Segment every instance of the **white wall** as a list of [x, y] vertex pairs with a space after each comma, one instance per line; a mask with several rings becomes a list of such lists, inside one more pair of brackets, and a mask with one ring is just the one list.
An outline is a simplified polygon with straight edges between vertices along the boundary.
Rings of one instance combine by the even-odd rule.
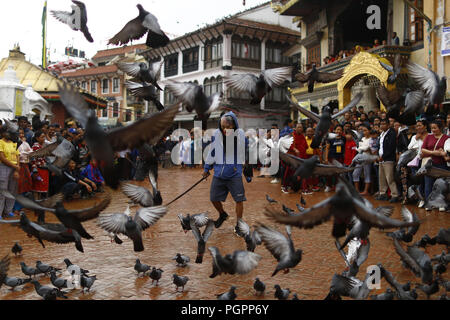
[[265, 6], [237, 15], [237, 18], [249, 20], [262, 23], [277, 25], [297, 31], [300, 31], [300, 28], [297, 27], [297, 23], [292, 22], [293, 17], [287, 16], [281, 16], [280, 14], [273, 12], [273, 11], [269, 4], [265, 5]]

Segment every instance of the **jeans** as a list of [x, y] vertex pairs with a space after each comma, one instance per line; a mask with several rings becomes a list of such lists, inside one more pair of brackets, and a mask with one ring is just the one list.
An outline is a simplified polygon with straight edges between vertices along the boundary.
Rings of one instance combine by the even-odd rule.
[[[430, 194], [431, 194], [434, 183], [436, 179], [425, 175], [424, 180], [425, 187], [424, 188], [425, 198], [427, 201]], [[434, 167], [442, 169], [448, 170], [448, 166], [444, 165], [433, 164]]]

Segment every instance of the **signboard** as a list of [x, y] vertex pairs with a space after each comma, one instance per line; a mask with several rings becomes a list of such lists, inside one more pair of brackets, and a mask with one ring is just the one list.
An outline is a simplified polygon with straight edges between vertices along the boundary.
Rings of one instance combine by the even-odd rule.
[[444, 27], [442, 33], [442, 40], [441, 38], [442, 48], [441, 55], [444, 56], [450, 56], [450, 27]]

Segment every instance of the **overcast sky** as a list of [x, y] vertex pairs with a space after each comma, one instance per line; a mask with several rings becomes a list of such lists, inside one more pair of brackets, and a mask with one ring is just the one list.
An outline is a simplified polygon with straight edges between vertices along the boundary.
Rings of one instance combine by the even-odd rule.
[[[89, 43], [80, 32], [72, 31], [70, 27], [58, 21], [50, 14], [50, 10], [60, 10], [71, 11], [71, 0], [48, 0], [47, 45], [50, 49], [50, 57], [53, 61], [64, 52], [64, 48], [71, 45], [80, 50], [86, 52], [86, 56], [90, 58], [99, 50], [106, 49], [106, 44], [109, 39], [122, 29], [128, 21], [137, 17], [138, 13], [136, 6], [139, 2], [148, 11], [154, 14], [158, 19], [162, 29], [169, 35], [174, 35], [178, 36], [196, 29], [206, 23], [210, 24], [225, 16], [240, 12], [266, 2], [265, 0], [246, 0], [246, 6], [243, 5], [243, 0], [83, 0], [87, 8], [89, 30], [94, 40], [93, 44]], [[8, 56], [8, 51], [18, 42], [27, 59], [36, 64], [41, 65], [42, 31], [41, 18], [45, 0], [13, 0], [11, 1], [0, 1], [0, 28], [2, 34], [0, 44], [0, 59]], [[141, 38], [137, 43], [144, 43], [146, 38]]]

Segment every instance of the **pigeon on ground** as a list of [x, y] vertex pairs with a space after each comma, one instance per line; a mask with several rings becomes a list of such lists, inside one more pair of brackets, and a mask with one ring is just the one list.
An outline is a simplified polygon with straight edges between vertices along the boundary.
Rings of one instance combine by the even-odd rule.
[[445, 251], [441, 251], [443, 252], [439, 255], [435, 255], [431, 260], [433, 262], [438, 262], [442, 263], [446, 265], [450, 262], [450, 254], [447, 254]]
[[56, 271], [60, 271], [63, 269], [53, 267], [49, 265], [45, 264], [44, 265], [40, 260], [36, 261], [36, 269], [40, 271], [40, 272], [45, 274], [46, 275], [52, 271], [58, 272]]
[[176, 286], [176, 290], [178, 293], [178, 288], [181, 287], [182, 287], [182, 293], [184, 290], [184, 288], [189, 279], [187, 276], [179, 276], [175, 274], [173, 274], [173, 282]]
[[392, 74], [389, 77], [387, 82], [390, 84], [394, 84], [402, 69], [401, 56], [400, 54], [396, 54], [394, 60], [394, 65], [392, 66], [380, 61], [380, 65], [390, 73]]
[[87, 287], [87, 290], [89, 293], [92, 286], [97, 279], [96, 275], [92, 276], [89, 276], [82, 274], [80, 278], [80, 284], [83, 290], [83, 294], [84, 292], [84, 291]]
[[300, 300], [298, 297], [297, 293], [294, 293], [293, 296], [294, 297], [290, 300]]
[[136, 264], [135, 262], [134, 270], [137, 271], [138, 277], [141, 272], [144, 275], [146, 272], [150, 270], [150, 266], [146, 264], [141, 263], [139, 259], [136, 259]]
[[186, 233], [191, 230], [191, 222], [192, 220], [197, 228], [201, 228], [207, 225], [209, 221], [208, 214], [206, 211], [205, 213], [201, 213], [192, 215], [188, 214], [185, 216], [181, 215], [183, 214], [178, 214], [178, 217], [180, 221], [184, 233]]
[[317, 71], [315, 62], [312, 65], [312, 69], [308, 72], [304, 74], [305, 73], [298, 73], [294, 76], [299, 82], [304, 83], [308, 82], [308, 92], [311, 93], [314, 91], [314, 86], [316, 82], [323, 83], [328, 83], [333, 82], [338, 80], [343, 76], [343, 72], [335, 73], [337, 74], [331, 73], [321, 72]]
[[430, 285], [424, 284], [418, 284], [416, 287], [416, 288], [421, 290], [422, 291], [427, 295], [427, 299], [429, 299], [431, 295], [432, 295], [439, 292], [439, 284], [438, 279], [435, 279]]
[[66, 259], [65, 257], [64, 262], [66, 265], [67, 269], [76, 270], [78, 270], [80, 274], [87, 275], [89, 272], [89, 270], [83, 269], [79, 267], [80, 266], [73, 264], [67, 257]]
[[266, 195], [266, 200], [270, 203], [277, 203], [277, 201], [273, 199], [268, 195]]
[[57, 297], [62, 297], [60, 298], [68, 299], [68, 297], [64, 295], [64, 293], [58, 289], [57, 288], [53, 288], [46, 286], [42, 286], [38, 281], [34, 280], [30, 282], [34, 285], [36, 293], [42, 297], [46, 300], [56, 300]]
[[387, 228], [398, 228], [419, 225], [421, 222], [404, 222], [395, 220], [388, 217], [367, 206], [366, 203], [359, 201], [354, 195], [356, 191], [353, 185], [348, 182], [346, 178], [339, 177], [339, 181], [337, 187], [336, 194], [329, 198], [304, 211], [301, 215], [291, 216], [284, 215], [275, 209], [268, 206], [266, 206], [265, 214], [279, 223], [295, 226], [299, 228], [311, 228], [328, 220], [333, 216], [335, 217], [332, 233], [332, 237], [339, 238], [344, 236], [347, 226], [350, 222], [353, 215], [362, 221], [369, 223], [373, 227], [382, 229]]
[[274, 294], [274, 297], [280, 300], [287, 300], [291, 291], [290, 290], [289, 288], [285, 289], [281, 289], [281, 288], [278, 284], [273, 287], [276, 289], [276, 290]]
[[425, 234], [420, 240], [413, 244], [413, 246], [418, 247], [424, 248], [428, 245], [434, 245], [436, 244], [436, 240], [435, 238], [431, 238], [428, 234]]
[[249, 227], [247, 223], [246, 223], [241, 219], [239, 219], [237, 223], [236, 229], [238, 234], [238, 235], [242, 235], [246, 243], [247, 249], [247, 251], [252, 252], [255, 250], [257, 245], [261, 245], [262, 243], [260, 236], [256, 230], [252, 232]]
[[191, 219], [191, 229], [194, 236], [197, 242], [197, 256], [195, 262], [196, 263], [201, 264], [203, 260], [203, 256], [206, 250], [206, 244], [208, 240], [212, 234], [215, 228], [215, 223], [213, 220], [209, 220], [203, 233], [200, 232], [200, 230], [196, 225], [195, 219]]
[[153, 267], [151, 272], [150, 272], [149, 276], [152, 280], [152, 285], [154, 281], [156, 281], [156, 285], [158, 285], [159, 281], [161, 278], [164, 271], [161, 269], [160, 268], [156, 269], [156, 267]]
[[166, 108], [162, 111], [146, 116], [139, 120], [128, 126], [120, 127], [105, 131], [98, 121], [95, 111], [89, 108], [87, 103], [81, 94], [74, 89], [66, 84], [58, 86], [60, 98], [67, 111], [81, 124], [85, 131], [85, 138], [89, 149], [93, 158], [100, 162], [104, 161], [104, 175], [106, 184], [116, 190], [119, 185], [119, 178], [114, 167], [114, 152], [119, 151], [138, 148], [145, 143], [156, 144], [172, 125], [175, 116], [179, 110], [179, 106], [177, 105]]
[[444, 263], [438, 263], [434, 265], [433, 264], [433, 269], [436, 274], [442, 274], [446, 272], [447, 270], [446, 264]]
[[52, 270], [51, 272], [50, 270], [50, 277], [52, 285], [59, 289], [60, 290], [66, 288], [68, 288], [67, 279], [59, 278], [56, 275], [56, 271]]
[[224, 77], [224, 83], [229, 87], [237, 91], [249, 93], [251, 97], [251, 105], [258, 105], [267, 93], [271, 92], [274, 87], [281, 86], [287, 81], [291, 82], [292, 78], [292, 67], [282, 67], [266, 70], [262, 70], [259, 76], [250, 73], [236, 74], [228, 77]]
[[178, 99], [185, 106], [187, 111], [191, 112], [195, 110], [200, 120], [207, 120], [212, 112], [219, 108], [222, 101], [223, 96], [223, 92], [218, 92], [213, 94], [209, 97], [205, 95], [203, 87], [194, 83], [183, 82], [179, 82], [172, 80], [168, 80], [168, 83], [165, 88], [172, 92], [176, 99]]
[[318, 123], [316, 128], [314, 137], [310, 147], [313, 148], [318, 148], [320, 145], [323, 139], [328, 132], [331, 125], [332, 121], [336, 119], [358, 105], [362, 98], [364, 94], [360, 93], [355, 96], [355, 97], [350, 103], [337, 113], [332, 115], [331, 110], [329, 106], [324, 107], [320, 116], [315, 113], [304, 108], [294, 103], [288, 96], [287, 98], [290, 103], [296, 107], [299, 111], [312, 120]]
[[213, 269], [212, 274], [208, 277], [213, 278], [223, 273], [230, 274], [246, 274], [250, 272], [257, 267], [258, 263], [261, 258], [261, 256], [252, 252], [238, 250], [233, 252], [233, 254], [228, 254], [224, 256], [221, 255], [218, 248], [214, 247], [209, 247], [208, 249], [210, 252], [213, 259], [212, 264]]
[[[145, 84], [150, 84], [159, 90], [163, 91], [157, 82], [160, 77], [161, 71], [162, 66], [165, 60], [160, 61], [149, 65], [143, 62], [139, 63], [130, 63], [120, 62], [117, 64], [119, 69], [124, 72], [128, 75], [135, 78], [135, 79], [140, 81], [145, 87], [149, 87]], [[133, 82], [128, 82], [129, 84], [133, 84]]]
[[157, 18], [152, 14], [148, 12], [138, 3], [137, 7], [139, 11], [139, 16], [127, 23], [122, 30], [109, 40], [107, 44], [112, 44], [121, 46], [126, 44], [131, 41], [140, 39], [147, 33], [146, 45], [154, 49], [166, 46], [170, 41], [170, 40], [161, 29]]
[[11, 250], [14, 254], [16, 257], [19, 253], [20, 256], [21, 254], [23, 250], [23, 249], [19, 244], [17, 241], [12, 248]]
[[156, 183], [153, 179], [154, 186], [152, 182], [153, 193], [146, 188], [138, 186], [128, 183], [123, 184], [121, 188], [123, 193], [133, 201], [141, 206], [145, 208], [156, 206], [160, 206], [162, 203], [160, 192], [157, 189]]
[[158, 111], [160, 111], [164, 110], [164, 107], [159, 100], [159, 95], [157, 90], [155, 86], [145, 84], [141, 84], [134, 82], [130, 81], [126, 81], [125, 84], [132, 95], [140, 99], [146, 100], [146, 101], [154, 103]]
[[144, 250], [142, 236], [142, 232], [154, 224], [167, 213], [167, 208], [162, 206], [157, 206], [139, 209], [133, 219], [130, 214], [129, 205], [125, 213], [109, 213], [100, 215], [97, 221], [100, 227], [108, 232], [111, 232], [115, 234], [121, 234], [125, 235], [133, 241], [134, 249], [135, 252], [140, 252]]
[[44, 273], [35, 268], [27, 266], [24, 262], [20, 262], [22, 272], [26, 275], [30, 277], [30, 280], [32, 276], [35, 276], [39, 274], [40, 274]]
[[437, 235], [433, 238], [436, 242], [437, 244], [446, 245], [447, 247], [450, 246], [450, 228], [446, 229], [442, 228], [441, 227]]
[[177, 266], [182, 267], [186, 267], [190, 261], [190, 258], [187, 256], [183, 255], [179, 253], [177, 253], [175, 257], [172, 258], [173, 261], [174, 259], [177, 263]]
[[231, 286], [228, 292], [227, 292], [220, 294], [216, 295], [219, 301], [220, 300], [235, 300], [237, 296], [235, 292], [236, 288], [235, 286]]
[[254, 282], [253, 287], [255, 290], [255, 294], [258, 295], [263, 295], [266, 288], [266, 285], [257, 277]]
[[3, 282], [3, 283], [5, 286], [10, 287], [11, 290], [13, 290], [17, 287], [25, 284], [31, 282], [32, 279], [31, 278], [25, 279], [23, 279], [15, 277], [10, 277], [6, 276], [6, 277]]
[[371, 294], [370, 299], [375, 300], [394, 300], [394, 292], [389, 288], [387, 288], [385, 292], [381, 294], [377, 295], [372, 295]]
[[86, 7], [84, 3], [80, 1], [72, 0], [73, 3], [72, 8], [72, 12], [62, 11], [50, 11], [55, 18], [60, 21], [69, 26], [73, 30], [78, 31], [80, 30], [84, 35], [87, 40], [92, 43], [94, 41], [88, 29], [87, 24], [87, 12]]
[[435, 72], [429, 69], [423, 67], [418, 64], [412, 62], [408, 62], [407, 67], [409, 76], [413, 81], [419, 85], [425, 94], [425, 96], [430, 103], [431, 106], [440, 106], [444, 99], [447, 89], [447, 77], [440, 78]]
[[287, 229], [287, 238], [283, 234], [276, 230], [268, 227], [262, 224], [255, 228], [260, 236], [263, 243], [266, 248], [275, 258], [278, 262], [276, 268], [272, 274], [272, 277], [276, 275], [280, 270], [285, 270], [285, 273], [289, 272], [289, 268], [295, 268], [301, 260], [303, 251], [300, 249], [295, 249], [291, 236], [291, 234]]
[[390, 272], [384, 268], [381, 264], [377, 264], [380, 270], [381, 274], [381, 276], [385, 278], [385, 279], [391, 286], [396, 292], [397, 297], [401, 300], [414, 300], [416, 299], [414, 291], [405, 291], [402, 285], [396, 281], [396, 280]]

